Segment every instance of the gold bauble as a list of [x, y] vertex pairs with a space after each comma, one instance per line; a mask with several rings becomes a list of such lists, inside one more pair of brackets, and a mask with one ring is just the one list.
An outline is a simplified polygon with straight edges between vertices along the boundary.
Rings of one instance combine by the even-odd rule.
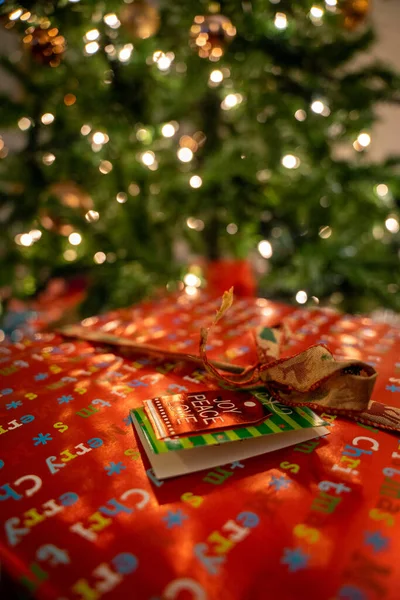
[[160, 18], [158, 10], [155, 7], [148, 3], [143, 1], [138, 1], [123, 7], [119, 16], [122, 26], [135, 38], [146, 39], [154, 35], [158, 30], [160, 26]]
[[344, 27], [349, 30], [354, 30], [365, 21], [370, 7], [370, 0], [343, 0], [339, 5], [344, 18]]

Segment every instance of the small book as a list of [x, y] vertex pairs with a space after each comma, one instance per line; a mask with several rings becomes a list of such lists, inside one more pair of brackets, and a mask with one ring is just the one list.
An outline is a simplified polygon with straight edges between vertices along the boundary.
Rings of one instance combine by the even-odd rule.
[[277, 450], [328, 434], [327, 423], [306, 407], [298, 408], [282, 405], [265, 392], [233, 392], [225, 390], [209, 390], [204, 392], [186, 393], [160, 397], [145, 401], [143, 407], [131, 411], [132, 421], [157, 478], [164, 479], [230, 463]]

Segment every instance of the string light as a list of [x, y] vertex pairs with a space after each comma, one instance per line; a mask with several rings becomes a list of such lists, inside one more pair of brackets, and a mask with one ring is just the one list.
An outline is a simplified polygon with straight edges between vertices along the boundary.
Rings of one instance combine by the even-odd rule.
[[37, 229], [34, 229], [30, 231], [29, 234], [34, 242], [38, 241], [42, 236], [42, 232], [41, 231]]
[[107, 142], [108, 140], [105, 135], [104, 133], [98, 131], [94, 133], [92, 139], [95, 144], [97, 144], [101, 145]]
[[53, 164], [56, 159], [56, 156], [52, 153], [45, 153], [42, 158], [42, 162], [47, 166], [49, 166]]
[[121, 24], [116, 14], [114, 13], [107, 13], [103, 18], [103, 20], [106, 24], [107, 25], [113, 29], [119, 28]]
[[155, 156], [154, 152], [150, 151], [145, 151], [147, 152], [142, 153], [141, 158], [142, 163], [147, 166], [150, 166], [154, 164], [155, 162]]
[[383, 197], [387, 196], [388, 192], [389, 194], [389, 189], [387, 185], [385, 184], [379, 184], [375, 186], [375, 190], [378, 196]]
[[325, 0], [326, 5], [331, 7], [335, 7], [337, 4], [337, 0]]
[[44, 125], [48, 125], [54, 122], [55, 118], [53, 114], [50, 113], [46, 113], [41, 116], [41, 121]]
[[69, 235], [68, 240], [70, 244], [76, 246], [80, 244], [82, 240], [82, 237], [79, 233], [75, 232], [74, 232]]
[[184, 276], [183, 280], [186, 286], [191, 286], [197, 287], [201, 286], [201, 280], [198, 276], [193, 273], [188, 273]]
[[274, 25], [277, 29], [282, 30], [286, 29], [287, 27], [287, 19], [286, 14], [279, 12], [275, 14]]
[[197, 219], [193, 217], [189, 217], [186, 221], [188, 228], [193, 229], [197, 231], [202, 231], [204, 228], [204, 223], [201, 219]]
[[123, 48], [118, 52], [118, 59], [122, 62], [126, 62], [130, 59], [133, 49], [133, 45], [131, 44], [125, 44]]
[[34, 240], [33, 240], [32, 236], [28, 233], [25, 233], [21, 235], [19, 239], [20, 244], [26, 247], [28, 247], [32, 245]]
[[163, 137], [169, 138], [173, 136], [175, 133], [175, 128], [173, 124], [171, 123], [167, 123], [162, 126], [161, 131]]
[[273, 251], [272, 247], [269, 241], [265, 240], [263, 240], [259, 242], [258, 246], [258, 250], [262, 257], [267, 259], [272, 257]]
[[132, 182], [128, 187], [128, 191], [130, 195], [134, 196], [138, 196], [140, 193], [140, 188], [136, 183]]
[[331, 227], [327, 226], [326, 226], [319, 228], [319, 236], [323, 239], [327, 239], [332, 235], [332, 231]]
[[97, 29], [93, 29], [85, 33], [84, 40], [88, 42], [97, 40], [99, 38], [100, 34], [100, 33]]
[[302, 290], [299, 290], [296, 294], [295, 298], [298, 303], [300, 304], [304, 304], [307, 302], [308, 296], [306, 292]]
[[186, 163], [191, 161], [193, 158], [193, 153], [191, 149], [186, 147], [185, 147], [178, 149], [177, 155], [178, 159], [182, 162]]
[[240, 94], [228, 94], [224, 99], [221, 104], [221, 108], [224, 110], [229, 110], [242, 102], [243, 98]]
[[95, 54], [99, 49], [100, 48], [99, 44], [95, 41], [94, 41], [87, 43], [85, 46], [85, 50], [86, 54], [91, 55]]
[[295, 119], [301, 122], [305, 120], [306, 120], [307, 116], [306, 112], [304, 110], [300, 109], [298, 109], [295, 113], [294, 115]]
[[362, 132], [358, 135], [357, 140], [358, 144], [362, 147], [365, 148], [369, 146], [371, 142], [371, 138], [369, 134], [365, 132]]
[[186, 294], [190, 296], [195, 296], [197, 294], [198, 290], [193, 286], [186, 286], [185, 291]]
[[322, 113], [324, 109], [324, 103], [320, 100], [314, 100], [311, 105], [311, 109], [314, 113], [318, 114], [322, 114]]
[[18, 122], [18, 126], [20, 130], [24, 131], [30, 128], [32, 124], [32, 122], [30, 118], [26, 117], [22, 117]]
[[300, 163], [300, 162], [299, 158], [291, 154], [287, 154], [282, 158], [281, 162], [284, 167], [288, 169], [294, 169], [299, 167]]
[[222, 71], [220, 70], [213, 70], [210, 74], [210, 81], [214, 83], [219, 83], [223, 81], [224, 76]]
[[386, 228], [389, 232], [394, 234], [398, 232], [400, 228], [399, 222], [395, 216], [390, 216], [385, 220], [385, 224]]
[[16, 9], [8, 15], [9, 20], [12, 21], [18, 20], [21, 15], [22, 15], [24, 11], [21, 9]]
[[155, 62], [157, 66], [160, 71], [164, 71], [168, 70], [171, 64], [174, 57], [174, 54], [170, 52], [166, 54], [160, 50], [153, 52], [153, 62]]
[[103, 252], [96, 252], [93, 258], [95, 263], [97, 264], [101, 264], [105, 262], [106, 260], [106, 254]]
[[106, 160], [100, 162], [99, 169], [100, 173], [104, 174], [108, 174], [112, 169], [113, 167], [111, 162]]
[[91, 223], [96, 222], [99, 220], [100, 216], [98, 212], [94, 210], [90, 210], [85, 214], [85, 218], [87, 222]]
[[191, 187], [196, 189], [201, 187], [202, 183], [202, 179], [201, 177], [197, 175], [194, 175], [190, 178], [189, 183]]
[[320, 19], [323, 17], [324, 11], [321, 7], [315, 5], [311, 7], [310, 12], [311, 17], [312, 17], [315, 19]]
[[28, 11], [24, 13], [20, 18], [21, 21], [26, 21], [31, 18], [31, 13]]
[[91, 131], [91, 127], [89, 125], [85, 124], [81, 127], [80, 133], [85, 136], [89, 134]]
[[76, 250], [72, 249], [67, 249], [63, 254], [64, 259], [68, 261], [72, 261], [76, 259], [77, 258], [77, 254]]
[[228, 234], [232, 235], [236, 234], [238, 230], [238, 226], [234, 223], [231, 223], [227, 225], [226, 230]]

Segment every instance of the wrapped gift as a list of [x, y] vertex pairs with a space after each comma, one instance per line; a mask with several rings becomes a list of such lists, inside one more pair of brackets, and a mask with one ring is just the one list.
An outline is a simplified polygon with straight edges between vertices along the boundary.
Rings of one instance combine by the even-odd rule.
[[[400, 547], [400, 449], [397, 435], [329, 414], [319, 415], [330, 424], [330, 435], [245, 460], [166, 480], [156, 478], [131, 423], [130, 410], [141, 408], [145, 400], [161, 396], [218, 389], [217, 382], [202, 368], [198, 354], [199, 328], [210, 323], [218, 303], [200, 295], [195, 298], [179, 296], [85, 320], [80, 326], [93, 341], [46, 333], [0, 346], [0, 512], [1, 516], [0, 553], [2, 568], [13, 585], [38, 599], [96, 600], [101, 598], [186, 600], [263, 598], [289, 600], [307, 595], [311, 600], [399, 598], [400, 574], [397, 558]], [[289, 318], [292, 332], [287, 357], [316, 343], [326, 343], [337, 358], [353, 358], [374, 365], [378, 375], [372, 398], [397, 408], [400, 396], [400, 330], [365, 318], [344, 316], [325, 310], [298, 310], [261, 299], [241, 299], [210, 339], [209, 356], [217, 364], [251, 365], [257, 354], [250, 331], [260, 325], [269, 327]], [[267, 397], [266, 404], [280, 416], [282, 427], [293, 428], [293, 408]], [[109, 336], [107, 343], [96, 341], [96, 332]], [[125, 337], [125, 346], [116, 345]]]

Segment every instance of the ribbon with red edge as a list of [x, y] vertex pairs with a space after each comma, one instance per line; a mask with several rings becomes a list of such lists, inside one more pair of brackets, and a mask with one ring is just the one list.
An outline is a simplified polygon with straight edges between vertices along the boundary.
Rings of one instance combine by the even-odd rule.
[[200, 353], [205, 369], [219, 382], [236, 390], [247, 390], [266, 386], [269, 391], [280, 403], [297, 407], [305, 406], [317, 411], [344, 416], [362, 423], [386, 430], [400, 431], [400, 409], [370, 400], [377, 375], [376, 371], [365, 362], [352, 360], [348, 361], [337, 361], [329, 350], [324, 345], [315, 345], [293, 356], [286, 358], [280, 358], [281, 350], [290, 334], [287, 324], [280, 328], [260, 328], [254, 333], [259, 359], [256, 365], [246, 368], [241, 374], [223, 373], [208, 360], [206, 350], [207, 340], [213, 328], [229, 309], [233, 301], [233, 288], [223, 294], [221, 306], [210, 327], [201, 329], [200, 344]]

